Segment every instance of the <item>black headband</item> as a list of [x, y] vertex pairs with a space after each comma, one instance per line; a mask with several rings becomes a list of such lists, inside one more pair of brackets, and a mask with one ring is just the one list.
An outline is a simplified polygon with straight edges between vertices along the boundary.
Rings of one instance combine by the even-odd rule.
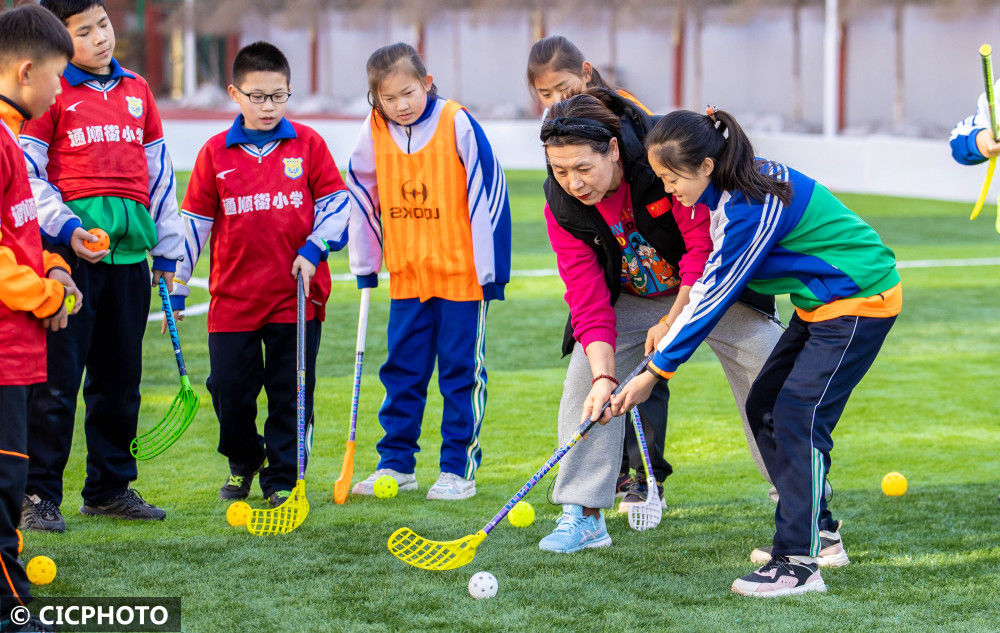
[[557, 117], [544, 122], [541, 128], [540, 139], [544, 144], [550, 137], [575, 136], [601, 142], [609, 142], [614, 136], [613, 132], [600, 122], [592, 119], [569, 117]]

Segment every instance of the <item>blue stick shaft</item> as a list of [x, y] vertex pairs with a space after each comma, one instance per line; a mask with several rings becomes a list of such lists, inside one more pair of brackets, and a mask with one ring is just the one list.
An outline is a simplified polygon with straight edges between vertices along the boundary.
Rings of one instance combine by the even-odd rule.
[[636, 436], [641, 449], [641, 454], [646, 472], [647, 479], [652, 478], [653, 475], [650, 464], [651, 463], [640, 415], [639, 416], [638, 406], [632, 408], [632, 415]]
[[[491, 520], [483, 529], [487, 535], [509, 512], [555, 465], [596, 423], [588, 418], [577, 429], [567, 443], [555, 450], [553, 454], [546, 462], [521, 488]], [[612, 394], [618, 394], [629, 381], [644, 371], [655, 351], [641, 362], [621, 383]], [[610, 400], [601, 407], [602, 414], [610, 405]]]
[[174, 349], [175, 357], [180, 375], [185, 377], [187, 374], [183, 358], [178, 334], [169, 297], [166, 280], [161, 277], [159, 280], [158, 289], [162, 304], [162, 308], [166, 319], [171, 340]]
[[305, 295], [304, 282], [300, 272], [297, 278], [296, 364], [296, 387], [297, 391], [296, 402], [297, 428], [297, 455], [298, 479], [304, 479], [305, 467], [305, 336]]

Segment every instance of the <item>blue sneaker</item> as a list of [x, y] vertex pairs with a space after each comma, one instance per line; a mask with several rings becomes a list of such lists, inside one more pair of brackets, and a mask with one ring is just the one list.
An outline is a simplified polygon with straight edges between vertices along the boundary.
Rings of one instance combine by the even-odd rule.
[[556, 529], [552, 533], [541, 540], [538, 547], [542, 550], [563, 553], [573, 553], [585, 548], [605, 547], [611, 545], [612, 541], [607, 531], [603, 512], [596, 518], [582, 515], [582, 506], [568, 504], [563, 506], [563, 513], [558, 520]]

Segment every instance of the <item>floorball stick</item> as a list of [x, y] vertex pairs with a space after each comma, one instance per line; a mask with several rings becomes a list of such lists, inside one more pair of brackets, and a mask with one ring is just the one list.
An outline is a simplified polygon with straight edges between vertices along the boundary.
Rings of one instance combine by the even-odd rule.
[[346, 501], [352, 480], [354, 467], [355, 439], [358, 412], [360, 389], [364, 355], [371, 288], [364, 288], [361, 295], [357, 330], [355, 372], [352, 397], [350, 430], [340, 474], [334, 485], [334, 502], [341, 505]]
[[180, 388], [166, 413], [160, 421], [147, 432], [133, 439], [130, 445], [130, 453], [138, 460], [147, 460], [157, 456], [171, 446], [184, 432], [195, 418], [200, 404], [200, 398], [191, 385], [185, 365], [165, 279], [160, 278], [158, 288], [161, 301], [175, 355], [180, 377]]
[[[990, 44], [983, 44], [979, 50], [982, 62], [988, 110], [990, 118], [990, 130], [994, 140], [1000, 140], [1000, 132], [997, 128], [996, 108], [994, 90], [994, 79], [991, 55], [992, 50]], [[991, 157], [989, 161], [985, 179], [970, 218], [971, 221], [978, 216], [985, 203], [995, 170], [997, 161], [997, 157]], [[1000, 207], [998, 207], [998, 223], [1000, 223]]]
[[647, 495], [645, 502], [631, 505], [628, 510], [629, 525], [633, 530], [640, 531], [656, 528], [660, 523], [662, 516], [662, 505], [655, 477], [650, 466], [651, 461], [649, 455], [638, 407], [632, 408], [632, 417], [636, 435], [641, 451], [643, 463], [646, 473]]
[[256, 535], [271, 535], [288, 533], [294, 530], [305, 520], [310, 508], [306, 495], [304, 477], [305, 473], [306, 433], [305, 410], [305, 349], [306, 345], [305, 320], [305, 291], [304, 282], [300, 272], [297, 278], [296, 363], [296, 382], [297, 400], [296, 405], [297, 427], [297, 481], [287, 500], [278, 507], [270, 509], [252, 509], [249, 515], [247, 525], [248, 531]]
[[[477, 547], [507, 514], [596, 423], [588, 418], [578, 428], [564, 445], [555, 450], [553, 454], [490, 521], [483, 529], [459, 539], [444, 542], [428, 540], [418, 535], [408, 527], [399, 528], [388, 539], [388, 548], [392, 554], [406, 563], [425, 570], [441, 571], [458, 568], [472, 561]], [[652, 357], [650, 353], [621, 383], [613, 393], [618, 394], [629, 381], [644, 371]], [[601, 407], [602, 414], [610, 405], [610, 400]]]

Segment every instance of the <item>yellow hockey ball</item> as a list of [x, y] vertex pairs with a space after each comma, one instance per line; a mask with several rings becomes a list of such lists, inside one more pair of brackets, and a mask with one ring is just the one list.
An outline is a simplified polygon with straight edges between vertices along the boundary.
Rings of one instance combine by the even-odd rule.
[[247, 503], [243, 501], [237, 501], [229, 506], [226, 512], [226, 518], [229, 525], [235, 527], [244, 526], [247, 524], [249, 515], [252, 507]]
[[25, 569], [28, 580], [33, 584], [38, 585], [45, 585], [51, 583], [55, 578], [57, 571], [56, 565], [52, 559], [46, 556], [36, 556], [28, 562]]
[[388, 475], [383, 475], [376, 480], [374, 484], [374, 494], [377, 498], [384, 499], [392, 498], [396, 496], [398, 492], [398, 482], [392, 477]]
[[510, 511], [507, 516], [508, 520], [512, 526], [521, 528], [530, 526], [533, 522], [535, 518], [535, 512], [532, 506], [527, 501], [519, 501]]
[[906, 491], [908, 486], [906, 477], [898, 472], [894, 472], [887, 473], [883, 478], [881, 484], [881, 488], [885, 495], [890, 496], [902, 496]]

